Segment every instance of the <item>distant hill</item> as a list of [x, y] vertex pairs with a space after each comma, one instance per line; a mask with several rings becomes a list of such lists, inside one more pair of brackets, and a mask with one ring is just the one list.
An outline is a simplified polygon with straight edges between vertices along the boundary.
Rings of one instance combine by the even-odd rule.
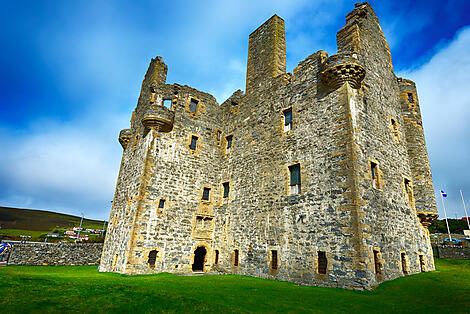
[[[75, 226], [79, 226], [81, 217], [42, 210], [38, 210], [24, 209], [5, 207], [0, 206], [0, 221], [1, 229], [15, 229], [35, 231], [49, 231], [56, 229], [69, 228]], [[103, 221], [97, 220], [84, 219], [82, 226], [85, 228], [96, 228], [101, 229], [103, 225]]]

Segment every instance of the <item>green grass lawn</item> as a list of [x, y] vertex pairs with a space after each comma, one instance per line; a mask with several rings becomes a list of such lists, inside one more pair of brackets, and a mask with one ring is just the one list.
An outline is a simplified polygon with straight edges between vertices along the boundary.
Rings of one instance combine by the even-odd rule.
[[470, 260], [456, 260], [436, 259], [437, 271], [404, 277], [383, 284], [372, 291], [354, 291], [331, 288], [300, 286], [290, 283], [233, 275], [211, 276], [179, 276], [167, 274], [140, 276], [127, 276], [111, 273], [97, 273], [97, 266], [9, 266], [0, 268], [0, 312], [5, 313], [33, 313], [124, 312], [133, 313], [166, 312], [318, 312], [374, 312], [457, 313], [468, 313], [470, 309]]

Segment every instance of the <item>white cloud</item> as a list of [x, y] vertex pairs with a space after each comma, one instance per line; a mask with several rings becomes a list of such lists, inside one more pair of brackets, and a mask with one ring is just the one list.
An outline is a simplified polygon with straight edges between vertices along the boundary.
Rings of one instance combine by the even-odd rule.
[[[460, 198], [459, 189], [462, 189], [470, 202], [470, 96], [469, 88], [470, 58], [470, 27], [466, 27], [459, 30], [452, 41], [443, 47], [426, 63], [415, 70], [401, 73], [402, 76], [412, 79], [416, 83], [420, 100], [420, 104], [430, 160], [435, 190], [444, 189], [448, 194], [448, 213], [453, 219], [456, 215], [460, 217], [464, 215], [463, 207]], [[441, 218], [444, 215], [439, 197], [437, 202]], [[436, 197], [440, 196], [436, 192]]]

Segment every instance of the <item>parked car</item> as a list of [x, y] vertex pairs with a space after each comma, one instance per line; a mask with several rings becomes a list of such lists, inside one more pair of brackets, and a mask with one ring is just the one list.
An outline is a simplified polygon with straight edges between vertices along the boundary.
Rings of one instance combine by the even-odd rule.
[[454, 238], [453, 237], [450, 241], [449, 238], [445, 238], [444, 241], [445, 242], [452, 242], [453, 244], [457, 244], [461, 242], [460, 240]]

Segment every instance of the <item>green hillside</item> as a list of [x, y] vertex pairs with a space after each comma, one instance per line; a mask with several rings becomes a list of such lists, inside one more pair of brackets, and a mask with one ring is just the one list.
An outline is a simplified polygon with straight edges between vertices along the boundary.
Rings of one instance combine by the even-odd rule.
[[[49, 232], [55, 229], [66, 229], [75, 226], [79, 226], [81, 217], [42, 210], [21, 209], [6, 207], [0, 207], [0, 227], [1, 225], [0, 234], [2, 229], [8, 229]], [[82, 226], [86, 228], [102, 229], [103, 225], [103, 221], [96, 220], [84, 219]]]

